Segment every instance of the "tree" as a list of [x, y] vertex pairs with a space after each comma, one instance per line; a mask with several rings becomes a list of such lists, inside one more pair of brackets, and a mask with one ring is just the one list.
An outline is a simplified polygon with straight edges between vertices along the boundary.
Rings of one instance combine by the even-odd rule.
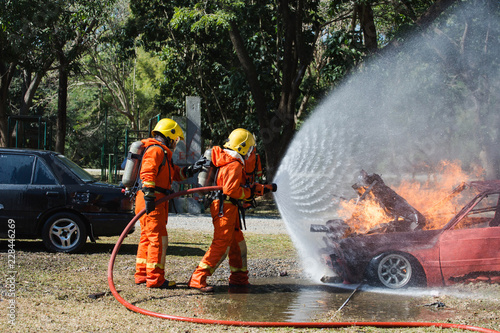
[[451, 24], [443, 20], [436, 20], [433, 30], [448, 52], [436, 52], [436, 55], [441, 62], [444, 69], [448, 74], [450, 89], [460, 90], [460, 104], [456, 110], [462, 110], [473, 115], [473, 136], [479, 144], [480, 158], [488, 179], [500, 179], [500, 154], [497, 149], [500, 133], [492, 128], [500, 129], [500, 119], [497, 109], [500, 79], [500, 64], [497, 53], [500, 48], [500, 28], [498, 22], [500, 15], [500, 2], [493, 0], [471, 0], [464, 6], [459, 7], [448, 20], [456, 24]]
[[105, 45], [100, 44], [84, 61], [83, 73], [87, 76], [83, 79], [88, 84], [100, 87], [106, 94], [102, 101], [109, 106], [115, 113], [123, 115], [126, 119], [132, 130], [138, 130], [141, 128], [140, 119], [144, 118], [148, 119], [153, 116], [154, 112], [153, 103], [156, 96], [160, 93], [156, 83], [161, 80], [161, 64], [158, 58], [146, 53], [142, 49], [138, 48], [135, 58], [120, 58], [117, 53], [115, 45], [109, 44]]
[[[2, 2], [0, 13], [0, 75], [1, 79], [0, 88], [0, 146], [4, 147], [8, 145], [10, 134], [7, 130], [7, 117], [14, 113], [9, 109], [17, 109], [18, 114], [26, 114], [31, 106], [33, 98], [42, 78], [55, 60], [55, 56], [50, 48], [50, 34], [47, 29], [57, 19], [58, 9], [54, 2], [18, 0], [14, 1]], [[9, 91], [12, 81], [15, 76], [22, 76], [23, 86], [18, 102], [10, 101], [11, 95]]]
[[73, 1], [63, 1], [60, 14], [57, 21], [57, 24], [52, 27], [53, 35], [53, 41], [52, 46], [58, 62], [57, 67], [59, 74], [57, 125], [57, 134], [55, 146], [55, 150], [64, 154], [67, 122], [67, 110], [68, 78], [74, 66], [77, 66], [77, 61], [83, 54], [87, 52], [92, 44], [96, 42], [96, 34], [98, 34], [99, 23], [108, 15], [108, 11], [115, 0], [97, 1], [90, 1], [75, 0]]
[[[178, 50], [177, 58], [188, 66], [199, 69], [197, 79], [204, 83], [212, 81], [211, 89], [200, 89], [200, 84], [190, 84], [202, 97], [217, 96], [217, 100], [209, 102], [213, 107], [207, 108], [209, 125], [212, 110], [219, 108], [223, 117], [222, 127], [245, 126], [250, 122], [250, 130], [258, 129], [257, 134], [266, 156], [268, 176], [272, 176], [298, 125], [329, 87], [344, 76], [359, 60], [363, 52], [374, 53], [380, 46], [381, 41], [387, 43], [381, 36], [392, 36], [399, 27], [413, 23], [432, 2], [427, 1], [405, 0], [403, 6], [391, 2], [392, 6], [382, 1], [347, 1], [343, 0], [325, 1], [283, 0], [270, 2], [257, 0], [249, 2], [233, 1], [219, 1], [211, 3], [195, 1], [174, 1], [167, 3], [156, 1], [132, 1], [131, 6], [134, 17], [134, 30], [137, 36], [141, 35], [146, 47], [159, 49], [163, 47]], [[239, 82], [242, 74], [246, 80], [240, 87], [234, 103], [221, 104], [221, 87], [228, 87], [223, 82]], [[203, 75], [209, 73], [209, 61], [219, 64], [225, 75], [217, 75], [220, 84], [215, 83], [216, 79]], [[249, 95], [244, 96], [241, 88], [248, 89]], [[400, 19], [395, 23], [389, 16]], [[208, 56], [201, 52], [211, 50]], [[258, 124], [247, 121], [254, 118]], [[220, 60], [221, 53], [227, 60]], [[232, 128], [226, 128], [224, 132], [228, 133]], [[218, 49], [219, 53], [213, 52], [214, 47]], [[227, 109], [240, 111], [231, 113]]]
[[[457, 0], [402, 0], [389, 2], [380, 0], [339, 0], [325, 1], [287, 0], [271, 1], [255, 0], [246, 2], [233, 0], [210, 2], [192, 1], [131, 0], [132, 15], [124, 29], [113, 19], [126, 16], [125, 12], [114, 9], [112, 19], [106, 20], [113, 0], [97, 2], [86, 0], [61, 1], [53, 0], [48, 2], [20, 0], [3, 5], [6, 10], [0, 13], [2, 51], [0, 58], [2, 77], [0, 112], [0, 135], [6, 139], [6, 118], [8, 114], [27, 112], [42, 77], [50, 70], [59, 70], [58, 138], [56, 150], [64, 150], [68, 80], [76, 73], [93, 76], [90, 82], [103, 86], [101, 100], [126, 117], [133, 128], [141, 128], [140, 120], [155, 109], [166, 115], [182, 115], [186, 95], [201, 95], [203, 105], [204, 137], [213, 139], [213, 143], [221, 143], [235, 127], [245, 127], [257, 134], [259, 149], [265, 156], [268, 176], [272, 177], [296, 130], [321, 99], [367, 55], [378, 56], [381, 49], [397, 48], [405, 38], [404, 32], [419, 24], [423, 29], [438, 16], [441, 11]], [[9, 102], [9, 85], [15, 73], [23, 73], [24, 88], [15, 90], [20, 100], [15, 103]], [[135, 52], [143, 48], [162, 61], [153, 68], [151, 61], [137, 71], [145, 76], [131, 75], [144, 56]], [[93, 57], [85, 57], [84, 67], [80, 67], [82, 56], [91, 50]], [[161, 79], [154, 77], [161, 66], [165, 73]], [[17, 33], [24, 28], [31, 33]], [[30, 49], [29, 53], [23, 55], [22, 49]], [[155, 107], [149, 103], [155, 97]], [[148, 90], [140, 91], [137, 84]], [[35, 10], [23, 12], [24, 7]]]
[[[223, 138], [227, 136], [233, 128], [250, 125], [249, 129], [260, 128], [257, 134], [264, 147], [270, 173], [277, 164], [294, 132], [295, 126], [294, 114], [302, 80], [313, 57], [314, 46], [320, 31], [320, 25], [315, 12], [319, 10], [318, 3], [306, 4], [297, 3], [293, 9], [287, 4], [278, 3], [269, 5], [265, 2], [257, 1], [245, 6], [238, 2], [224, 1], [202, 6], [192, 2], [190, 6], [175, 8], [175, 3], [161, 5], [153, 1], [147, 3], [151, 6], [144, 6], [144, 2], [136, 3], [132, 1], [131, 6], [136, 18], [135, 26], [145, 26], [146, 30], [140, 30], [147, 47], [152, 48], [164, 45], [168, 48], [185, 51], [177, 55], [181, 58], [177, 63], [186, 63], [197, 76], [197, 82], [193, 84], [196, 90], [205, 100], [210, 99], [212, 106], [207, 113], [209, 128], [223, 127], [223, 131], [215, 134]], [[212, 110], [218, 110], [223, 121], [222, 126], [213, 126], [214, 115]], [[167, 20], [160, 19], [151, 8], [166, 14]], [[240, 87], [229, 88], [229, 83], [241, 82]], [[275, 10], [281, 11], [281, 17], [275, 18]], [[205, 74], [216, 72], [218, 64], [219, 73], [214, 76]], [[245, 92], [242, 87], [251, 92], [251, 100]], [[227, 96], [232, 97], [234, 102], [223, 100]], [[253, 116], [259, 125], [248, 121]], [[223, 91], [230, 94], [221, 94], [221, 88], [228, 88]], [[279, 20], [278, 25], [268, 23]], [[170, 52], [169, 59], [176, 57]], [[206, 65], [210, 62], [216, 66]]]
[[[498, 22], [500, 15], [500, 3], [494, 0], [470, 0], [466, 1], [446, 0], [437, 0], [426, 11], [415, 20], [416, 32], [420, 34], [433, 51], [432, 59], [426, 60], [438, 63], [445, 81], [438, 87], [429, 85], [428, 90], [429, 95], [438, 94], [447, 100], [446, 109], [434, 110], [435, 119], [452, 118], [454, 127], [447, 129], [450, 141], [461, 141], [465, 151], [465, 141], [469, 144], [469, 155], [477, 156], [475, 161], [466, 162], [480, 164], [484, 168], [486, 179], [496, 179], [500, 178], [500, 154], [496, 148], [499, 137], [498, 131], [491, 129], [500, 127], [500, 118], [495, 110], [496, 98], [499, 94], [500, 64], [496, 55], [500, 45], [500, 29]], [[401, 41], [394, 38], [378, 55], [390, 52], [398, 52], [402, 45]], [[457, 129], [461, 123], [467, 124], [467, 137], [459, 137]], [[414, 67], [425, 68], [426, 64], [418, 64], [414, 61]], [[476, 154], [471, 154], [473, 149]]]
[[57, 69], [59, 73], [57, 131], [56, 150], [63, 153], [66, 131], [66, 112], [68, 77], [75, 68], [76, 62], [94, 41], [100, 21], [107, 15], [107, 11], [114, 0], [98, 1], [78, 0], [64, 1], [58, 0], [48, 1], [29, 1], [21, 0], [13, 2], [4, 2], [1, 19], [2, 27], [1, 31], [2, 51], [0, 58], [2, 79], [0, 109], [0, 128], [3, 146], [7, 145], [8, 135], [6, 125], [8, 114], [8, 90], [17, 69], [24, 72], [25, 84], [26, 88], [19, 106], [20, 113], [26, 113], [31, 106], [31, 101], [42, 78], [48, 71]]

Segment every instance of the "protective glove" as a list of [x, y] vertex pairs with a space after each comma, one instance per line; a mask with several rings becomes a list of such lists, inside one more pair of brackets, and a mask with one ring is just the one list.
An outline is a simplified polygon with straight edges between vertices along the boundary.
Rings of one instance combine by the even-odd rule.
[[209, 165], [210, 162], [203, 156], [202, 158], [201, 158], [196, 162], [192, 165], [185, 167], [184, 172], [184, 173], [188, 179], [189, 178], [191, 177], [202, 170], [204, 166]]
[[156, 207], [155, 203], [156, 197], [154, 193], [154, 190], [150, 189], [144, 189], [144, 195], [146, 214], [148, 215], [153, 211], [154, 211]]

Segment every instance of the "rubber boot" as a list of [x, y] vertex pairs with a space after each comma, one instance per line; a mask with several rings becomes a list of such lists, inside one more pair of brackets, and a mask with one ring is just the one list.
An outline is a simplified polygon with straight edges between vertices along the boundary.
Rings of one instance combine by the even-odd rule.
[[199, 290], [203, 292], [211, 292], [214, 290], [212, 286], [208, 286], [206, 281], [207, 277], [211, 275], [210, 271], [207, 269], [200, 268], [199, 265], [196, 270], [193, 273], [188, 283], [189, 288], [194, 288]]
[[243, 271], [233, 272], [230, 274], [229, 281], [229, 285], [232, 286], [242, 286], [249, 285], [248, 270], [247, 271]]

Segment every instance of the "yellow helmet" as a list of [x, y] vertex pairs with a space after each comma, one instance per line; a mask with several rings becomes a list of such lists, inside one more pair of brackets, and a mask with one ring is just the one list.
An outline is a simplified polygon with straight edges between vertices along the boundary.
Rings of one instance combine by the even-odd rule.
[[247, 154], [250, 149], [255, 146], [255, 140], [253, 134], [245, 129], [239, 128], [232, 131], [225, 143], [224, 146], [225, 147], [233, 150], [244, 156]]
[[167, 138], [173, 139], [172, 140], [177, 143], [180, 140], [184, 140], [183, 132], [181, 128], [176, 121], [173, 120], [168, 118], [162, 118], [156, 125], [152, 131], [152, 135], [154, 136], [156, 132], [160, 133]]

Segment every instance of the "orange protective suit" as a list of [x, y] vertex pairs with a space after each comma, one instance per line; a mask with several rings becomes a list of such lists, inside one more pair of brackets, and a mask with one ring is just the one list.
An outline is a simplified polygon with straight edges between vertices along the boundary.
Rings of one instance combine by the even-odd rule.
[[212, 274], [228, 255], [231, 273], [229, 279], [229, 283], [235, 285], [248, 285], [247, 254], [246, 243], [242, 232], [240, 226], [238, 206], [228, 199], [243, 200], [251, 196], [251, 189], [243, 186], [245, 182], [244, 161], [240, 154], [234, 151], [216, 146], [212, 148], [212, 160], [215, 166], [219, 168], [217, 179], [217, 185], [223, 187], [224, 200], [223, 201], [223, 216], [219, 216], [220, 200], [214, 200], [211, 205], [210, 209], [214, 227], [214, 235], [212, 243], [194, 272], [189, 282], [189, 287], [196, 288], [202, 288], [207, 287], [206, 278]]
[[263, 174], [260, 156], [254, 148], [246, 158], [245, 163], [246, 180], [246, 184], [250, 186], [261, 178]]
[[[140, 219], [141, 234], [138, 249], [136, 261], [135, 283], [138, 284], [146, 282], [146, 286], [152, 288], [161, 286], [165, 281], [164, 273], [166, 252], [168, 244], [168, 235], [166, 227], [168, 216], [168, 201], [156, 205], [155, 210], [148, 215], [144, 214]], [[152, 145], [160, 145], [161, 147], [156, 146], [145, 150], [140, 171], [140, 177], [143, 187], [158, 188], [169, 190], [173, 180], [179, 181], [186, 178], [180, 168], [172, 163], [172, 153], [165, 145], [152, 138], [142, 140], [146, 148]], [[144, 191], [138, 191], [135, 204], [136, 204], [135, 210], [136, 214], [145, 208]], [[167, 195], [156, 190], [155, 195], [157, 200]], [[164, 165], [160, 167], [164, 159], [166, 153], [166, 161]]]

